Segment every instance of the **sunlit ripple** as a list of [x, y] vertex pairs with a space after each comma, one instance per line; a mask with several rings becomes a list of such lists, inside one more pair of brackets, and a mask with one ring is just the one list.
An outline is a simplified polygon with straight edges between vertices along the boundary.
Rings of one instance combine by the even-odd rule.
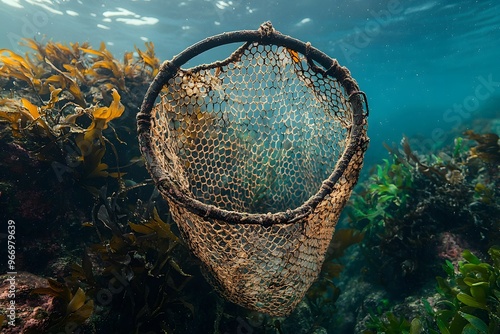
[[19, 0], [1, 0], [1, 2], [6, 4], [12, 7], [17, 8], [24, 8], [24, 6], [22, 6], [19, 2]]
[[139, 26], [144, 25], [153, 25], [159, 22], [158, 18], [152, 17], [142, 16], [135, 13], [127, 9], [121, 7], [117, 7], [115, 11], [105, 11], [102, 15], [106, 18], [102, 21], [110, 22], [115, 16], [115, 22], [122, 22], [129, 25]]
[[58, 10], [59, 5], [53, 3], [52, 1], [48, 0], [24, 0], [28, 3], [42, 8], [48, 12], [55, 14], [61, 15], [65, 15], [62, 11]]

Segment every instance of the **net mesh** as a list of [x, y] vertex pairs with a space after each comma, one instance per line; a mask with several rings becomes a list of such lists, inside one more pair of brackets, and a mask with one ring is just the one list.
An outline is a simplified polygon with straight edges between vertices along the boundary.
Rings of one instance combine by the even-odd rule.
[[[243, 306], [273, 315], [284, 315], [292, 311], [318, 275], [337, 220], [357, 180], [366, 147], [366, 118], [359, 125], [363, 134], [352, 144], [353, 107], [341, 82], [301, 54], [287, 47], [249, 42], [242, 46], [226, 60], [185, 70], [179, 67], [162, 88], [160, 96], [152, 110], [146, 150], [149, 169], [155, 176], [160, 190], [170, 205], [171, 213], [191, 250], [202, 262], [209, 282], [227, 299]], [[316, 195], [350, 146], [355, 149], [343, 172], [334, 183], [328, 183], [328, 189], [314, 208], [290, 222], [275, 224], [246, 224], [242, 221], [232, 222], [228, 219], [210, 217], [211, 208], [239, 213], [269, 217], [274, 214], [289, 213]], [[197, 201], [208, 208], [203, 215], [184, 204], [183, 199]]]
[[161, 162], [161, 168], [172, 175], [176, 175], [184, 190], [199, 200], [225, 209], [254, 213], [278, 212], [299, 206], [315, 193], [334, 168], [336, 162], [345, 149], [349, 124], [352, 114], [342, 89], [335, 79], [309, 70], [306, 62], [285, 48], [266, 45], [250, 45], [242, 54], [238, 62], [232, 62], [224, 66], [203, 68], [196, 72], [180, 70], [168, 83], [168, 91], [162, 95], [162, 101], [154, 108], [153, 149], [157, 152], [171, 152], [171, 155], [157, 154]]

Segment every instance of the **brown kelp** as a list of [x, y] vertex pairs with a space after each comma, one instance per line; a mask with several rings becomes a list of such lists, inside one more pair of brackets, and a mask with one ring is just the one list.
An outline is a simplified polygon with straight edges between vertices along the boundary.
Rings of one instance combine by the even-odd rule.
[[[5, 123], [10, 128], [13, 141], [27, 149], [33, 158], [49, 162], [59, 181], [68, 176], [97, 194], [97, 184], [89, 179], [108, 176], [120, 178], [119, 159], [114, 146], [127, 144], [118, 137], [120, 132], [128, 134], [135, 125], [135, 117], [129, 117], [126, 108], [137, 108], [148, 83], [158, 70], [159, 62], [154, 53], [153, 43], [146, 43], [146, 52], [136, 48], [137, 56], [130, 52], [125, 53], [123, 62], [118, 61], [106, 48], [103, 42], [97, 51], [86, 43], [73, 43], [68, 46], [60, 43], [50, 42], [44, 44], [27, 38], [23, 44], [33, 50], [23, 56], [6, 49], [0, 49], [0, 84], [4, 93], [0, 97], [0, 122]], [[123, 119], [118, 130], [110, 122], [119, 118]], [[106, 153], [107, 146], [112, 148], [115, 156]], [[109, 172], [109, 166], [114, 166], [115, 172]], [[6, 135], [7, 128], [3, 128], [2, 136]]]
[[[44, 329], [49, 332], [62, 330], [69, 327], [87, 331], [98, 323], [101, 330], [106, 330], [105, 319], [113, 320], [119, 314], [128, 320], [121, 321], [120, 325], [113, 324], [113, 330], [127, 331], [132, 327], [136, 333], [164, 330], [170, 331], [181, 326], [185, 328], [194, 315], [195, 309], [184, 289], [193, 277], [182, 268], [188, 267], [189, 254], [179, 238], [171, 229], [172, 222], [165, 222], [160, 216], [154, 203], [137, 202], [136, 210], [132, 212], [124, 206], [128, 200], [121, 195], [109, 196], [102, 190], [100, 199], [93, 208], [92, 221], [84, 224], [86, 229], [94, 228], [100, 241], [83, 250], [83, 256], [80, 263], [72, 262], [68, 275], [57, 280], [48, 278], [46, 287], [34, 289], [31, 293], [53, 296], [59, 302], [55, 312], [49, 314]], [[166, 314], [177, 313], [178, 308], [184, 308], [185, 312], [170, 317]], [[178, 262], [181, 257], [184, 261], [182, 267]], [[92, 316], [92, 322], [83, 323]]]

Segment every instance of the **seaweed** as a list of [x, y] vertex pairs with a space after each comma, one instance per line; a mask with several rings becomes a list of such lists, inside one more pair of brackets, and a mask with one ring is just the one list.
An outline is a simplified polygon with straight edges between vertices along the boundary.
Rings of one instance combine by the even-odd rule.
[[373, 313], [370, 314], [370, 320], [367, 324], [367, 328], [369, 328], [372, 330], [367, 330], [362, 333], [365, 334], [384, 333], [389, 334], [417, 334], [421, 333], [418, 328], [420, 327], [418, 318], [411, 322], [411, 323], [402, 316], [398, 317], [392, 312], [386, 312], [383, 318], [378, 316]]
[[52, 296], [58, 299], [62, 304], [62, 313], [54, 312], [49, 316], [50, 320], [46, 328], [47, 332], [57, 332], [68, 327], [69, 323], [72, 327], [76, 327], [82, 324], [91, 316], [94, 311], [94, 301], [86, 294], [82, 288], [78, 287], [73, 292], [70, 286], [66, 283], [62, 283], [49, 278], [47, 281], [48, 283], [48, 287], [32, 289], [31, 294], [40, 294]]
[[391, 160], [383, 159], [383, 164], [377, 165], [375, 170], [366, 183], [369, 185], [357, 196], [353, 197], [353, 204], [348, 212], [348, 217], [355, 227], [359, 228], [366, 232], [373, 234], [379, 233], [384, 230], [385, 226], [387, 220], [393, 218], [393, 212], [397, 212], [405, 210], [409, 196], [408, 190], [413, 186], [413, 175], [411, 167], [395, 155], [393, 154]]
[[[348, 211], [348, 219], [353, 227], [360, 229], [366, 233], [361, 248], [373, 271], [378, 275], [370, 275], [376, 278], [397, 296], [402, 292], [410, 293], [426, 282], [428, 273], [436, 272], [435, 260], [440, 257], [455, 258], [460, 254], [456, 240], [466, 239], [476, 249], [485, 251], [499, 236], [499, 224], [500, 204], [497, 200], [499, 187], [498, 164], [492, 163], [492, 155], [482, 155], [477, 152], [496, 152], [495, 136], [490, 134], [480, 135], [465, 132], [466, 138], [459, 137], [455, 140], [454, 146], [425, 156], [413, 151], [407, 138], [403, 138], [400, 148], [386, 145], [391, 157], [376, 166], [367, 180], [359, 185], [351, 199], [352, 204]], [[480, 143], [475, 147], [473, 141]]]
[[[418, 333], [427, 332], [433, 334], [475, 333], [482, 334], [490, 334], [497, 333], [500, 329], [500, 246], [493, 246], [488, 251], [490, 262], [483, 262], [469, 250], [464, 250], [462, 255], [465, 260], [458, 262], [457, 268], [449, 260], [442, 266], [448, 277], [436, 276], [438, 298], [422, 299], [424, 310], [421, 314], [416, 315], [411, 321], [405, 316], [397, 316], [393, 311], [385, 311], [370, 312], [370, 320], [365, 327], [370, 328], [362, 333]], [[433, 305], [428, 301], [432, 300]]]
[[467, 138], [475, 141], [479, 144], [470, 148], [470, 155], [469, 159], [480, 159], [487, 163], [499, 165], [500, 161], [500, 150], [499, 135], [492, 133], [482, 134], [478, 134], [472, 131], [473, 130], [469, 130], [464, 133]]
[[[189, 300], [184, 289], [193, 277], [185, 268], [187, 261], [181, 267], [179, 259], [189, 259], [189, 253], [182, 241], [172, 230], [173, 221], [166, 222], [161, 218], [154, 204], [144, 205], [141, 201], [137, 202], [135, 213], [123, 209], [119, 203], [126, 199], [120, 200], [121, 193], [117, 193], [108, 198], [104, 195], [106, 190], [102, 188], [99, 202], [94, 206], [92, 226], [96, 229], [101, 241], [90, 248], [100, 261], [101, 273], [96, 279], [101, 285], [101, 289], [111, 284], [115, 289], [116, 293], [109, 304], [108, 316], [125, 315], [128, 320], [121, 325], [123, 330], [133, 328], [139, 332], [151, 330], [172, 329], [185, 322], [194, 315], [194, 306]], [[185, 307], [186, 313], [172, 318], [167, 317], [166, 314], [179, 306]]]
[[[128, 133], [135, 124], [135, 118], [129, 117], [125, 118], [127, 106], [134, 107], [140, 102], [137, 94], [145, 92], [148, 82], [158, 70], [159, 62], [154, 53], [154, 45], [146, 42], [146, 51], [141, 51], [136, 47], [139, 56], [135, 58], [131, 52], [125, 54], [123, 63], [115, 59], [102, 42], [99, 49], [95, 50], [87, 43], [73, 43], [68, 46], [59, 43], [49, 42], [45, 44], [26, 38], [23, 44], [34, 51], [23, 56], [6, 49], [0, 50], [0, 77], [6, 79], [1, 83], [5, 92], [11, 91], [10, 95], [0, 96], [0, 123], [6, 123], [10, 127], [13, 141], [26, 148], [34, 159], [49, 162], [59, 181], [77, 182], [96, 196], [103, 182], [95, 182], [96, 178], [116, 178], [121, 184], [120, 157], [115, 147], [127, 144], [118, 137], [123, 128]], [[119, 129], [112, 126], [112, 121], [118, 119], [122, 120]], [[106, 154], [106, 146], [111, 147], [113, 155]], [[108, 171], [116, 168], [116, 172]]]
[[[193, 270], [194, 262], [189, 262], [190, 255], [184, 244], [172, 229], [172, 221], [164, 222], [153, 202], [144, 204], [139, 200], [136, 204], [136, 210], [132, 211], [125, 205], [130, 200], [125, 194], [146, 185], [141, 184], [111, 195], [106, 196], [106, 187], [100, 190], [99, 201], [95, 204], [92, 214], [92, 221], [84, 223], [84, 228], [94, 228], [100, 242], [92, 245], [84, 250], [81, 264], [72, 263], [69, 275], [59, 281], [49, 278], [47, 287], [34, 289], [32, 293], [54, 296], [59, 302], [59, 306], [48, 315], [49, 320], [48, 331], [56, 331], [66, 328], [79, 328], [85, 332], [96, 323], [101, 323], [100, 330], [116, 330], [139, 333], [165, 330], [170, 331], [175, 328], [188, 328], [195, 311], [195, 305], [185, 288], [194, 277], [186, 269]], [[106, 319], [114, 319], [124, 317], [119, 325], [111, 321], [109, 325], [101, 324]], [[179, 306], [184, 308], [185, 312], [178, 313]]]
[[[120, 313], [127, 316], [127, 322], [123, 322], [122, 330], [141, 332], [143, 328], [153, 328], [157, 331], [188, 325], [187, 319], [193, 319], [194, 306], [184, 295], [184, 289], [193, 277], [178, 260], [189, 258], [189, 253], [175, 233], [170, 228], [172, 221], [164, 222], [152, 202], [144, 206], [138, 198], [136, 208], [130, 205], [132, 191], [150, 183], [122, 179], [141, 160], [136, 158], [140, 152], [135, 142], [131, 145], [120, 139], [121, 134], [128, 135], [135, 124], [134, 113], [127, 113], [127, 109], [137, 107], [153, 75], [157, 73], [159, 66], [152, 43], [147, 43], [145, 52], [136, 49], [138, 55], [126, 52], [123, 63], [116, 60], [103, 44], [96, 50], [86, 43], [65, 45], [51, 42], [43, 44], [33, 40], [25, 40], [26, 45], [34, 51], [23, 56], [6, 49], [0, 51], [0, 83], [4, 92], [0, 98], [0, 125], [2, 129], [2, 140], [12, 143], [18, 154], [27, 153], [26, 160], [39, 163], [41, 169], [55, 171], [51, 178], [45, 178], [36, 187], [45, 187], [48, 192], [56, 187], [66, 190], [64, 201], [79, 213], [86, 211], [85, 200], [95, 198], [90, 221], [82, 224], [83, 228], [94, 227], [100, 242], [83, 251], [84, 255], [81, 264], [72, 263], [70, 273], [63, 279], [49, 279], [47, 288], [34, 289], [33, 293], [51, 295], [59, 301], [60, 307], [48, 316], [51, 330], [63, 329], [72, 326], [86, 328], [104, 319], [116, 319]], [[179, 304], [186, 309], [185, 314], [168, 317], [165, 312], [174, 313]], [[52, 224], [49, 220], [45, 229], [60, 228], [60, 218]], [[91, 192], [77, 195], [73, 183]], [[138, 179], [146, 175], [142, 168], [134, 177]], [[81, 247], [81, 242], [72, 236], [70, 241]], [[15, 192], [27, 191], [16, 186]], [[108, 189], [112, 190], [112, 196], [106, 195]], [[75, 225], [69, 222], [68, 229]], [[127, 145], [127, 149], [116, 149]], [[103, 297], [113, 297], [106, 301]], [[121, 161], [131, 162], [122, 165]]]
[[437, 302], [434, 308], [428, 307], [428, 311], [433, 317], [435, 321], [433, 333], [438, 333], [437, 328], [441, 334], [460, 333], [473, 333], [492, 334], [500, 331], [500, 246], [493, 246], [488, 251], [491, 263], [483, 262], [468, 249], [463, 252], [464, 261], [458, 262], [458, 273], [449, 262], [444, 267], [448, 278], [436, 277], [438, 284], [438, 291], [441, 297]]

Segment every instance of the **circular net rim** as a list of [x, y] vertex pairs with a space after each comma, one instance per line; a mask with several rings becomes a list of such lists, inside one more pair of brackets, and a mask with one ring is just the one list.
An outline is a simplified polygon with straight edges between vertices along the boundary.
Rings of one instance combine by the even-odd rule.
[[[359, 149], [361, 143], [366, 142], [366, 119], [368, 115], [368, 108], [363, 109], [363, 100], [367, 106], [366, 95], [361, 91], [347, 68], [340, 66], [337, 60], [330, 57], [310, 44], [280, 33], [273, 29], [270, 22], [266, 22], [257, 30], [243, 30], [224, 33], [207, 38], [189, 47], [169, 61], [163, 62], [158, 73], [150, 85], [144, 98], [140, 111], [137, 115], [139, 146], [144, 157], [150, 174], [160, 193], [174, 202], [187, 208], [190, 212], [207, 219], [219, 219], [231, 224], [257, 224], [267, 226], [275, 224], [290, 224], [300, 221], [311, 213], [323, 199], [333, 191], [335, 185], [342, 177], [346, 171], [352, 158]], [[237, 42], [257, 43], [261, 45], [269, 45], [282, 46], [305, 55], [308, 61], [315, 66], [313, 62], [319, 64], [325, 69], [324, 73], [336, 79], [344, 89], [352, 106], [353, 114], [352, 124], [346, 146], [333, 171], [322, 183], [317, 192], [297, 208], [275, 213], [250, 213], [225, 210], [213, 205], [204, 203], [183, 191], [177, 186], [172, 177], [162, 170], [151, 146], [152, 142], [151, 136], [152, 112], [156, 100], [162, 89], [184, 64], [201, 53], [220, 46]]]

